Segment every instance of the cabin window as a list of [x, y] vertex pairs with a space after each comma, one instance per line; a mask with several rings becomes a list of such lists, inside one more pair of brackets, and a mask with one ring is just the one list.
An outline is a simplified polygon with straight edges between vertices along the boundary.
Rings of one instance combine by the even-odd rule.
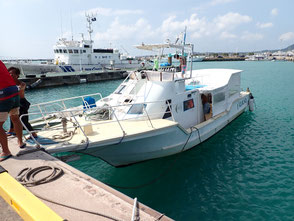
[[124, 85], [120, 85], [115, 92], [117, 94], [121, 94], [123, 90], [126, 86]]
[[184, 106], [183, 104], [184, 111], [188, 110], [192, 108], [194, 108], [194, 103], [193, 99], [190, 99], [183, 102]]
[[146, 108], [147, 104], [135, 104], [131, 106], [127, 114], [143, 114], [144, 108]]
[[67, 50], [65, 49], [63, 49], [63, 53], [67, 53]]
[[75, 49], [74, 48], [74, 53], [77, 54], [79, 53], [79, 50]]
[[90, 46], [88, 45], [84, 45], [84, 48], [90, 48]]
[[71, 49], [68, 50], [69, 53], [73, 53], [73, 50]]
[[83, 53], [86, 53], [86, 50], [83, 50]]
[[54, 53], [58, 53], [58, 50], [56, 49], [54, 49]]
[[213, 102], [216, 103], [221, 102], [225, 100], [225, 93], [223, 92], [219, 92], [221, 93], [218, 93], [214, 95], [213, 96]]
[[62, 53], [62, 49], [59, 49], [59, 53]]

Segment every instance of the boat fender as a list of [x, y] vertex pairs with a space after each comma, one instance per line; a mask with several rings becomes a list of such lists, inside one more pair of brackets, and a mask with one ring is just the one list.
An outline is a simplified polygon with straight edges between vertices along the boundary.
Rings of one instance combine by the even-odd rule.
[[254, 105], [255, 103], [254, 98], [251, 92], [249, 95], [249, 109], [250, 111], [254, 111]]

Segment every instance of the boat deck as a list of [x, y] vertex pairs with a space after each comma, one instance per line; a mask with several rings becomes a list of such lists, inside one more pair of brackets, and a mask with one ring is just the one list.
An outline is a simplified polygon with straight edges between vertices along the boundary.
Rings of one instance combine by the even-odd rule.
[[[38, 135], [40, 137], [46, 137], [46, 139], [53, 143], [49, 145], [43, 145], [46, 149], [50, 153], [66, 151], [72, 151], [76, 150], [83, 149], [87, 146], [86, 141], [86, 135], [89, 140], [89, 144], [94, 143], [97, 145], [107, 142], [111, 142], [115, 143], [119, 141], [124, 138], [128, 138], [134, 136], [140, 136], [140, 134], [145, 134], [149, 132], [153, 132], [170, 127], [176, 126], [179, 124], [173, 121], [162, 119], [147, 120], [137, 121], [130, 120], [117, 122], [118, 121], [87, 121], [83, 118], [77, 117], [77, 120], [83, 129], [84, 133], [79, 129], [74, 130], [74, 128], [68, 129], [68, 132], [72, 131], [73, 135], [69, 138], [61, 139], [53, 139], [54, 136], [59, 136], [64, 133], [61, 125], [56, 125], [52, 127], [50, 131], [39, 132]], [[42, 146], [42, 139], [38, 139], [38, 140]]]
[[[17, 145], [16, 138], [9, 138], [9, 148], [14, 156], [0, 163], [0, 165], [8, 171], [11, 176], [15, 178], [22, 169], [29, 167], [34, 168], [42, 166], [47, 166], [58, 167], [64, 171], [64, 175], [57, 179], [51, 182], [31, 187], [25, 187], [36, 196], [51, 209], [65, 220], [77, 221], [88, 220], [131, 220], [133, 208], [134, 200], [123, 194], [100, 182], [46, 153], [29, 146], [24, 150], [20, 150]], [[138, 202], [138, 210], [136, 214], [140, 216], [134, 220], [171, 220], [171, 219], [152, 209]], [[56, 204], [58, 203], [73, 207], [73, 209]], [[1, 214], [7, 211], [0, 210], [0, 217], [6, 217]], [[3, 201], [0, 201], [0, 207], [5, 209], [5, 206], [2, 207]], [[88, 212], [81, 211], [86, 209]]]

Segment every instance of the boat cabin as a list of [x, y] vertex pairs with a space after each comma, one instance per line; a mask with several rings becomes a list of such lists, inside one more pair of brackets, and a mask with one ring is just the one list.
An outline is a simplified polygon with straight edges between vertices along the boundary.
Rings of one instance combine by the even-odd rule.
[[[229, 109], [235, 99], [239, 96], [240, 88], [240, 75], [241, 71], [237, 70], [223, 69], [215, 70], [208, 69], [204, 70], [194, 70], [191, 75], [188, 73], [183, 77], [181, 72], [159, 71], [145, 70], [147, 71], [137, 71], [130, 73], [128, 77], [117, 89], [114, 93], [103, 100], [112, 106], [116, 106], [114, 113], [118, 119], [146, 118], [155, 119], [161, 118], [164, 119], [172, 119], [178, 122], [184, 128], [189, 128], [221, 113]], [[205, 113], [204, 106], [208, 106], [209, 112]], [[207, 104], [202, 103], [205, 96]]]

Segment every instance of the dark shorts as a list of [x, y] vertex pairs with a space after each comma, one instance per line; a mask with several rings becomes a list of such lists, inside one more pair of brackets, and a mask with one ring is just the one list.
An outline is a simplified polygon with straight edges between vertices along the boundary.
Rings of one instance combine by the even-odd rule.
[[6, 100], [1, 100], [0, 103], [0, 112], [7, 112], [7, 114], [11, 110], [15, 108], [20, 107], [20, 98], [18, 94], [17, 96], [15, 96]]

